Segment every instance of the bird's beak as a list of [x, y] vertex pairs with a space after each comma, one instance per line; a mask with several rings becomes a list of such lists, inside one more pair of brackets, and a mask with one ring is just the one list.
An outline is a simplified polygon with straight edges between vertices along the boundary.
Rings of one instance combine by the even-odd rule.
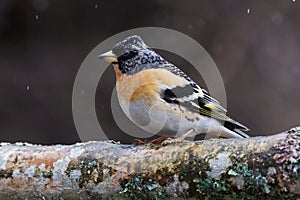
[[108, 52], [102, 54], [98, 56], [99, 59], [103, 59], [108, 62], [112, 63], [114, 62], [118, 62], [117, 57], [112, 51], [108, 51]]

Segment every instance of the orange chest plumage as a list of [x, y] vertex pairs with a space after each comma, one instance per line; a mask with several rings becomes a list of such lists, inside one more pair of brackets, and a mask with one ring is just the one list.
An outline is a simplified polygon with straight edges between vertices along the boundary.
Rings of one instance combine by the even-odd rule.
[[123, 74], [118, 68], [117, 66], [113, 66], [116, 74], [116, 84], [118, 96], [120, 102], [124, 101], [132, 103], [141, 100], [145, 101], [149, 100], [158, 99], [160, 96], [160, 92], [163, 87], [172, 87], [180, 85], [184, 85], [188, 82], [185, 79], [177, 76], [167, 70], [163, 69], [149, 69], [130, 75]]

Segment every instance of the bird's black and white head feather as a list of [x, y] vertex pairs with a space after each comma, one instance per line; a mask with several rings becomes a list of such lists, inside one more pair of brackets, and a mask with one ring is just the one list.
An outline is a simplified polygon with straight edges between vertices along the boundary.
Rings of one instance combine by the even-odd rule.
[[131, 36], [120, 42], [115, 45], [112, 50], [115, 55], [117, 55], [119, 68], [122, 73], [130, 74], [134, 74], [141, 71], [145, 69], [154, 68], [160, 65], [169, 63], [165, 60], [152, 49], [145, 44], [141, 38], [141, 37], [134, 35], [135, 36]]

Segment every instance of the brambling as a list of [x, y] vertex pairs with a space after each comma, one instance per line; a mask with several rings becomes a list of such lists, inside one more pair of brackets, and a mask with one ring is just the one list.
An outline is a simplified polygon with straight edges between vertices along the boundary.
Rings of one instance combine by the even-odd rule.
[[206, 133], [229, 138], [245, 138], [249, 136], [242, 131], [249, 131], [247, 127], [232, 119], [226, 115], [226, 109], [222, 107], [218, 101], [210, 96], [208, 92], [202, 88], [180, 69], [163, 58], [152, 49], [146, 45], [139, 36], [131, 36], [116, 44], [111, 51], [100, 55], [97, 57], [112, 63], [116, 76], [116, 89], [119, 102], [122, 109], [127, 116], [136, 124], [147, 131], [158, 133], [162, 136], [158, 141], [168, 137], [175, 137], [175, 141], [182, 141], [186, 137], [193, 137], [202, 133]]

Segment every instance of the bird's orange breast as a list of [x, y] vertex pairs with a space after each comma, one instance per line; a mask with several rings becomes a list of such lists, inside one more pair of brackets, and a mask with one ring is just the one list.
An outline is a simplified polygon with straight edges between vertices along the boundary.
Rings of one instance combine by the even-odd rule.
[[163, 69], [148, 69], [137, 73], [132, 75], [128, 75], [124, 74], [115, 66], [116, 80], [116, 84], [118, 96], [120, 102], [124, 101], [127, 102], [133, 102], [141, 100], [145, 101], [149, 100], [149, 101], [160, 98], [160, 91], [165, 87], [169, 87], [171, 88], [177, 86], [182, 86], [187, 84], [187, 80], [181, 77], [175, 75], [171, 72], [167, 70]]

